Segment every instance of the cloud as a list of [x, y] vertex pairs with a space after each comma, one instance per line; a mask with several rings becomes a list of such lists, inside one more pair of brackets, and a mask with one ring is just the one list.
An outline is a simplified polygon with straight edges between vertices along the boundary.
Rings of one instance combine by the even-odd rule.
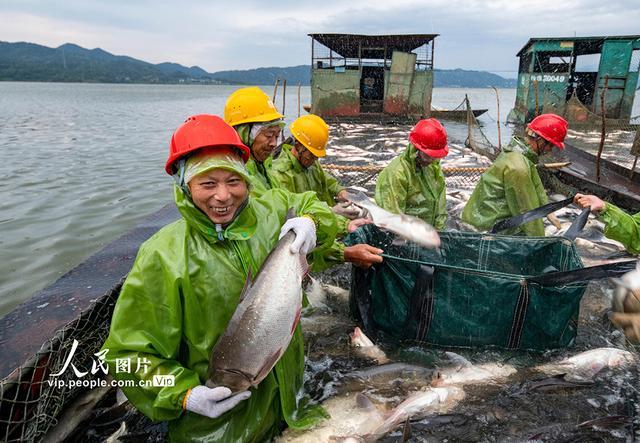
[[510, 71], [517, 70], [516, 52], [532, 37], [554, 36], [630, 34], [636, 33], [640, 22], [640, 5], [634, 0], [566, 0], [562, 3], [555, 0], [491, 0], [487, 1], [437, 0], [428, 1], [400, 0], [391, 3], [386, 0], [351, 1], [327, 0], [320, 2], [284, 0], [276, 2], [260, 2], [253, 0], [237, 0], [222, 7], [220, 2], [186, 0], [182, 2], [141, 0], [135, 1], [114, 0], [109, 2], [70, 0], [63, 2], [50, 2], [30, 0], [4, 0], [0, 6], [3, 27], [2, 38], [9, 41], [28, 41], [49, 46], [70, 42], [89, 48], [98, 47], [116, 54], [124, 54], [154, 63], [172, 61], [189, 66], [198, 65], [209, 71], [267, 66], [286, 66], [310, 63], [310, 40], [307, 33], [336, 32], [367, 34], [412, 33], [437, 33], [435, 60], [436, 67]]

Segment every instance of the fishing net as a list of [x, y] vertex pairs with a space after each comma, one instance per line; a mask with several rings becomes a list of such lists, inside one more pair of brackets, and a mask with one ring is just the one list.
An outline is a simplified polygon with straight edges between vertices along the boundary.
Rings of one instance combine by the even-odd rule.
[[[407, 145], [407, 138], [412, 126], [408, 124], [356, 123], [333, 123], [331, 127], [331, 135], [327, 150], [327, 155], [322, 161], [323, 168], [338, 178], [343, 186], [360, 186], [372, 191], [375, 187], [376, 178], [379, 172], [392, 160], [403, 152]], [[454, 141], [450, 145], [450, 155], [442, 161], [442, 167], [447, 186], [451, 188], [461, 188], [472, 189], [476, 184], [481, 174], [486, 170], [486, 166], [457, 166], [450, 163], [452, 158], [463, 158], [466, 154], [466, 149]], [[460, 132], [456, 126], [464, 128], [464, 124], [444, 122], [447, 129], [453, 128], [452, 133]]]
[[140, 244], [162, 227], [179, 217], [176, 207], [172, 203], [145, 219], [134, 229], [99, 251], [27, 302], [1, 319], [0, 335], [4, 360], [1, 367], [8, 373], [0, 382], [0, 441], [41, 441], [60, 423], [62, 412], [78, 397], [93, 388], [108, 388], [114, 385], [108, 376], [104, 357], [99, 351], [108, 334], [112, 312], [122, 284], [131, 267]]
[[483, 155], [494, 161], [501, 152], [500, 147], [495, 145], [485, 134], [480, 123], [473, 113], [469, 99], [465, 97], [465, 102], [467, 114], [467, 125], [468, 133], [465, 145], [474, 151]]
[[354, 267], [351, 294], [352, 308], [362, 322], [367, 332], [385, 341], [399, 341], [449, 347], [474, 347], [487, 345], [510, 349], [539, 350], [570, 346], [576, 337], [580, 301], [588, 282], [541, 284], [533, 279], [553, 272], [578, 270], [584, 267], [572, 241], [558, 237], [519, 237], [461, 232], [441, 232], [441, 247], [437, 250], [423, 248], [411, 243], [402, 244], [395, 241], [394, 235], [380, 230], [373, 225], [367, 225], [347, 236], [345, 244], [367, 243], [384, 249], [384, 262], [367, 270]]
[[[112, 313], [119, 290], [119, 286], [109, 294], [95, 303], [84, 313], [44, 343], [36, 355], [2, 381], [0, 393], [0, 440], [5, 441], [38, 441], [43, 439], [50, 429], [57, 425], [59, 416], [69, 402], [90, 388], [98, 386], [99, 380], [104, 379], [105, 374], [101, 371], [92, 374], [92, 364], [98, 359], [95, 355], [107, 337]], [[63, 369], [70, 350], [68, 345], [76, 339], [79, 343], [73, 357], [73, 363], [80, 372], [85, 374], [80, 380], [71, 367], [60, 375], [54, 384], [51, 374], [56, 374]]]

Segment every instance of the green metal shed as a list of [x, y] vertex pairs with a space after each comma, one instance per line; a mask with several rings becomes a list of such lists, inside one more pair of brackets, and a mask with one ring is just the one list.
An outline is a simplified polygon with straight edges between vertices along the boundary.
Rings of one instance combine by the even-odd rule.
[[369, 114], [409, 115], [428, 116], [430, 111], [433, 82], [433, 55], [435, 34], [386, 35], [332, 34], [309, 34], [312, 40], [311, 112], [324, 117], [357, 116]]
[[509, 116], [510, 121], [524, 123], [544, 112], [551, 112], [563, 115], [572, 123], [589, 123], [597, 115], [602, 116], [602, 93], [604, 89], [605, 116], [610, 119], [615, 119], [622, 123], [628, 123], [638, 82], [638, 71], [640, 67], [640, 35], [625, 36], [576, 37], [556, 38], [531, 38], [516, 56], [520, 57], [516, 103]]

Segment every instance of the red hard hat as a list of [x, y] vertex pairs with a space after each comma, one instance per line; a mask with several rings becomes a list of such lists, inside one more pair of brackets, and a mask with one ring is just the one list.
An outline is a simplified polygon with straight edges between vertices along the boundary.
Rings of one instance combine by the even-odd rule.
[[447, 143], [447, 137], [446, 130], [439, 121], [433, 118], [420, 120], [411, 131], [409, 135], [409, 141], [418, 149], [433, 158], [443, 158], [448, 154], [449, 150]]
[[561, 117], [555, 114], [541, 114], [533, 119], [527, 126], [527, 128], [559, 148], [564, 150], [564, 140], [566, 136], [568, 127], [568, 122]]
[[237, 132], [221, 118], [215, 115], [202, 114], [189, 117], [185, 121], [174, 133], [171, 140], [170, 147], [169, 156], [166, 163], [165, 169], [168, 174], [173, 175], [173, 164], [180, 158], [189, 153], [205, 147], [233, 147], [237, 148], [244, 162], [248, 160], [250, 155], [250, 151], [242, 142]]

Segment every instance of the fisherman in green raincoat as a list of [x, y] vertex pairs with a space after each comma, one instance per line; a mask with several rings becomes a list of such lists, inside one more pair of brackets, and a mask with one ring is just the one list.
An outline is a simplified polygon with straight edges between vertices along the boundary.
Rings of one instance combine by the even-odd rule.
[[627, 251], [635, 255], [640, 255], [640, 212], [633, 215], [627, 213], [618, 207], [602, 200], [598, 197], [594, 195], [586, 195], [577, 193], [574, 198], [574, 203], [584, 208], [590, 207], [592, 212], [598, 215], [605, 224], [604, 235], [623, 244]]
[[397, 157], [379, 174], [376, 186], [375, 197], [376, 203], [381, 207], [393, 213], [405, 213], [419, 218], [440, 230], [444, 229], [447, 216], [446, 207], [446, 191], [444, 177], [439, 160], [448, 154], [447, 137], [445, 129], [437, 119], [429, 118], [418, 122], [409, 134], [409, 144], [403, 154]]
[[[261, 197], [249, 196], [249, 177], [244, 165], [250, 154], [236, 132], [219, 118], [211, 115], [197, 115], [189, 118], [173, 135], [166, 171], [176, 179], [175, 200], [183, 219], [164, 227], [141, 246], [132, 269], [123, 286], [113, 314], [110, 333], [103, 347], [111, 374], [118, 380], [132, 380], [136, 385], [123, 388], [124, 393], [135, 407], [153, 420], [168, 420], [170, 439], [177, 441], [252, 442], [270, 438], [286, 426], [303, 429], [312, 425], [325, 414], [319, 407], [301, 408], [297, 396], [302, 385], [304, 366], [304, 350], [299, 324], [287, 350], [269, 374], [255, 389], [234, 394], [226, 387], [205, 387], [211, 351], [233, 315], [248, 274], [257, 272], [280, 236], [291, 229], [297, 233], [292, 247], [305, 254], [311, 252], [317, 241], [320, 248], [330, 246], [336, 233], [335, 218], [327, 206], [310, 193], [295, 194], [279, 189], [265, 192]], [[153, 386], [154, 375], [173, 375], [173, 383]], [[298, 216], [283, 224], [288, 208], [293, 208]]]
[[228, 97], [224, 110], [224, 120], [236, 130], [244, 144], [249, 147], [251, 155], [246, 164], [246, 168], [252, 179], [252, 185], [251, 194], [260, 195], [264, 192], [277, 186], [270, 174], [273, 160], [272, 155], [277, 146], [281, 131], [285, 125], [282, 114], [278, 111], [270, 98], [258, 87], [239, 88]]
[[313, 114], [309, 114], [298, 118], [289, 126], [293, 137], [293, 144], [284, 144], [280, 155], [273, 163], [271, 174], [276, 181], [278, 185], [292, 192], [298, 192], [314, 191], [320, 200], [332, 207], [339, 201], [346, 201], [346, 190], [339, 183], [337, 179], [325, 171], [317, 160], [326, 156], [326, 146], [329, 134], [329, 127], [321, 118]]
[[[496, 159], [493, 164], [481, 177], [462, 213], [462, 220], [480, 230], [490, 230], [497, 222], [520, 214], [544, 205], [549, 201], [536, 167], [538, 156], [551, 151], [554, 146], [563, 150], [568, 123], [561, 117], [554, 114], [542, 114], [531, 121], [527, 126], [525, 140], [515, 137]], [[504, 232], [504, 234], [534, 236], [544, 236], [544, 226], [542, 220], [539, 219]]]
[[[270, 174], [277, 187], [297, 193], [311, 191], [315, 192], [318, 198], [333, 208], [338, 226], [338, 235], [344, 235], [369, 222], [363, 218], [357, 218], [360, 213], [356, 207], [347, 203], [340, 204], [336, 202], [346, 200], [347, 190], [340, 185], [337, 179], [325, 171], [317, 160], [321, 157], [325, 157], [329, 133], [329, 126], [318, 116], [311, 114], [297, 118], [290, 127], [293, 138], [293, 145], [283, 144], [281, 154], [273, 163]], [[337, 241], [328, 249], [313, 254], [313, 271], [320, 271], [340, 263], [349, 262], [361, 267], [368, 268], [374, 263], [382, 263], [381, 250], [366, 244], [359, 244], [348, 247]], [[350, 212], [349, 207], [356, 209]]]

